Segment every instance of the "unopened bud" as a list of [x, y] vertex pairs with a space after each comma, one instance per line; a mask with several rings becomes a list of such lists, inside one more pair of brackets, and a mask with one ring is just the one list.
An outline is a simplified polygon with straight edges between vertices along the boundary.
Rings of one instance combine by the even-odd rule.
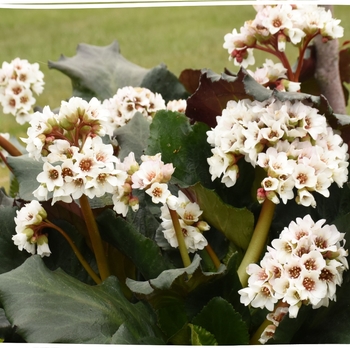
[[91, 131], [91, 126], [87, 125], [83, 126], [80, 130], [80, 134], [83, 135], [88, 135]]
[[59, 123], [60, 127], [62, 127], [64, 129], [69, 131], [74, 129], [76, 125], [76, 124], [69, 122], [66, 118], [62, 118]]
[[284, 34], [280, 33], [277, 38], [278, 40], [278, 51], [283, 52], [285, 51], [286, 45], [286, 36]]
[[204, 221], [198, 221], [196, 224], [196, 226], [201, 232], [210, 230], [210, 227], [208, 223]]
[[129, 199], [129, 205], [132, 209], [134, 212], [138, 210], [139, 208], [139, 199], [135, 196], [134, 196]]

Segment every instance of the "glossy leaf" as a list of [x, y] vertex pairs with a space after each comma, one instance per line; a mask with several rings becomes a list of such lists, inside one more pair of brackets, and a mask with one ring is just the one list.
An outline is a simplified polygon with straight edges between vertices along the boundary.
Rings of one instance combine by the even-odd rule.
[[140, 86], [150, 89], [152, 92], [161, 94], [166, 103], [171, 100], [187, 99], [189, 95], [185, 88], [174, 74], [170, 72], [164, 64], [160, 64], [159, 66], [155, 67], [148, 72], [144, 77]]
[[214, 227], [220, 231], [237, 247], [243, 250], [246, 250], [249, 244], [254, 228], [254, 215], [247, 208], [236, 208], [223, 202], [217, 194], [213, 191], [205, 188], [200, 184], [196, 184], [195, 186], [191, 187], [191, 191], [193, 191], [197, 202], [203, 212], [203, 219], [208, 222], [209, 225]]
[[193, 185], [199, 181], [210, 186], [212, 182], [207, 162], [207, 158], [211, 155], [210, 147], [206, 140], [207, 138], [206, 134], [208, 127], [202, 123], [198, 123], [190, 125], [189, 120], [186, 116], [180, 113], [168, 111], [159, 111], [156, 114], [150, 127], [150, 135], [148, 147], [145, 153], [152, 155], [162, 153], [162, 160], [166, 163], [172, 163], [175, 169], [172, 179], [182, 187], [187, 187]]
[[208, 345], [213, 346], [218, 344], [215, 338], [212, 334], [201, 327], [196, 325], [190, 324], [189, 326], [191, 329], [191, 344], [194, 345]]
[[9, 156], [7, 159], [8, 163], [13, 170], [14, 174], [19, 182], [19, 197], [26, 201], [30, 201], [36, 199], [32, 193], [40, 186], [36, 178], [39, 173], [43, 171], [43, 164], [41, 161], [37, 161], [31, 158], [26, 154], [25, 155], [14, 157]]
[[130, 259], [136, 266], [142, 275], [147, 279], [157, 276], [164, 270], [172, 268], [172, 264], [162, 257], [160, 249], [154, 241], [144, 236], [139, 232], [135, 228], [131, 223], [128, 223], [125, 219], [116, 216], [115, 212], [109, 209], [105, 211], [98, 216], [97, 221], [99, 225], [102, 236], [105, 240], [114, 246]]
[[116, 138], [121, 149], [120, 150], [118, 156], [120, 159], [124, 159], [131, 152], [133, 152], [137, 161], [139, 161], [142, 154], [143, 154], [148, 142], [150, 124], [142, 114], [138, 112], [136, 112], [132, 119], [125, 125], [119, 128], [113, 133]]
[[[143, 338], [158, 338], [156, 329], [151, 323], [152, 315], [149, 310], [141, 304], [132, 304], [125, 299], [115, 278], [110, 277], [103, 284], [96, 286], [89, 286], [67, 275], [60, 270], [53, 272], [47, 269], [39, 256], [33, 256], [18, 268], [7, 273], [0, 275], [0, 300], [11, 324], [16, 325], [17, 333], [22, 336], [25, 341], [38, 343], [45, 342], [84, 343], [112, 343], [113, 337], [121, 325], [128, 327], [129, 331], [133, 333], [135, 338], [141, 343]], [[118, 337], [119, 342], [123, 341], [123, 337]], [[146, 318], [149, 322], [145, 323]]]
[[25, 251], [19, 251], [18, 247], [13, 243], [12, 236], [16, 234], [15, 230], [15, 226], [14, 217], [16, 216], [16, 212], [19, 208], [7, 206], [0, 206], [0, 274], [10, 271], [20, 265], [31, 255]]
[[219, 345], [247, 345], [249, 342], [249, 335], [247, 327], [243, 321], [241, 315], [234, 310], [231, 304], [222, 298], [217, 297], [212, 299], [192, 321], [192, 323], [201, 327], [213, 334]]

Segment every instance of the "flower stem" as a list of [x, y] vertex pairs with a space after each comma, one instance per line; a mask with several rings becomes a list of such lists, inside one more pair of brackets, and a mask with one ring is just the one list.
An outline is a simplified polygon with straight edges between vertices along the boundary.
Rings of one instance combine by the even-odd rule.
[[7, 151], [11, 156], [21, 156], [22, 154], [12, 143], [7, 140], [2, 136], [0, 134], [0, 147]]
[[100, 284], [101, 283], [101, 279], [97, 275], [92, 269], [80, 252], [74, 243], [64, 230], [47, 220], [45, 220], [45, 226], [52, 228], [59, 232], [67, 241], [80, 262], [85, 269], [93, 280], [94, 280], [96, 284]]
[[221, 263], [215, 252], [209, 244], [205, 247], [205, 248], [213, 263], [217, 270], [220, 267]]
[[260, 257], [265, 246], [267, 238], [273, 217], [274, 213], [275, 205], [271, 200], [266, 199], [263, 204], [262, 207], [257, 224], [247, 250], [243, 259], [238, 269], [237, 273], [243, 287], [247, 286], [248, 280], [248, 275], [246, 271], [247, 266], [252, 263], [256, 263]]
[[168, 207], [172, 221], [176, 235], [178, 243], [178, 245], [180, 253], [184, 266], [184, 267], [188, 267], [191, 263], [191, 262], [185, 242], [184, 238], [176, 210], [173, 210]]
[[[249, 345], [261, 345], [261, 343], [259, 341], [264, 331], [268, 326], [273, 324], [274, 323], [266, 318], [265, 319], [259, 327], [255, 332], [253, 336], [251, 337]], [[288, 307], [288, 304], [280, 300], [275, 307], [273, 313], [275, 313], [278, 308], [281, 307]], [[284, 316], [284, 313], [283, 315], [281, 318], [285, 317]]]
[[110, 273], [108, 264], [100, 234], [92, 211], [87, 196], [83, 194], [79, 200], [86, 225], [90, 238], [99, 271], [102, 281], [109, 277]]

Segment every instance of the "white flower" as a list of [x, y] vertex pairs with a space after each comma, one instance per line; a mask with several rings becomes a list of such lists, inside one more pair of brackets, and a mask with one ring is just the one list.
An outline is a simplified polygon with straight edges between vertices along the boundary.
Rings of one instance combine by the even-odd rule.
[[[212, 181], [219, 177], [227, 187], [234, 186], [239, 175], [238, 160], [244, 157], [245, 161], [262, 168], [266, 171], [267, 175], [262, 184], [265, 193], [257, 199], [262, 202], [267, 198], [277, 204], [281, 199], [284, 203], [295, 197], [296, 202], [305, 206], [316, 206], [316, 202], [312, 192], [316, 191], [325, 196], [329, 196], [329, 188], [334, 181], [340, 188], [347, 181], [348, 171], [348, 160], [347, 145], [327, 124], [326, 118], [315, 109], [300, 102], [280, 101], [272, 99], [263, 102], [244, 100], [238, 102], [229, 101], [221, 116], [217, 116], [217, 123], [216, 127], [207, 132], [207, 141], [212, 147], [212, 156], [207, 159]], [[297, 196], [294, 195], [294, 187], [297, 191]]]
[[302, 218], [298, 218], [282, 230], [279, 238], [272, 241], [272, 247], [268, 247], [268, 251], [264, 256], [260, 264], [250, 264], [247, 268], [247, 272], [250, 276], [248, 280], [248, 286], [239, 291], [242, 304], [273, 310], [275, 304], [280, 300], [288, 305], [289, 318], [296, 318], [302, 304], [311, 304], [314, 309], [323, 306], [328, 306], [329, 300], [335, 300], [336, 285], [341, 285], [343, 271], [349, 267], [346, 258], [348, 254], [342, 246], [344, 242], [344, 235], [337, 230], [335, 226], [324, 225], [325, 220], [313, 221], [309, 214]]
[[26, 122], [30, 121], [30, 115], [32, 112], [32, 108], [36, 101], [33, 95], [33, 93], [38, 95], [42, 93], [44, 84], [43, 80], [44, 74], [39, 70], [39, 66], [37, 63], [31, 64], [26, 60], [16, 58], [9, 63], [4, 62], [0, 70], [0, 102], [3, 108], [3, 112], [6, 114], [11, 114], [15, 116], [18, 123], [22, 125]]
[[163, 183], [163, 184], [155, 182], [156, 183], [152, 183], [151, 187], [144, 191], [152, 197], [152, 202], [156, 204], [159, 203], [165, 203], [167, 199], [170, 195], [170, 190], [169, 192], [167, 184]]
[[54, 166], [49, 163], [50, 162], [45, 162], [43, 166], [43, 172], [39, 173], [36, 178], [39, 183], [41, 184], [45, 184], [45, 186], [50, 192], [52, 191], [57, 187], [61, 187], [63, 184], [63, 178], [61, 174], [61, 167], [60, 165]]
[[154, 156], [142, 156], [141, 158], [142, 162], [138, 170], [132, 174], [132, 181], [133, 183], [132, 188], [148, 189], [153, 183], [165, 183], [169, 181], [175, 169], [171, 163], [165, 165], [161, 160], [161, 154], [158, 154]]

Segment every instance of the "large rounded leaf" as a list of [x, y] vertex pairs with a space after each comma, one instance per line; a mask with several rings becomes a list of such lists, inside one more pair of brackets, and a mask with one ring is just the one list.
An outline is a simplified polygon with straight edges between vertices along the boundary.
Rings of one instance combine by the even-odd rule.
[[[128, 329], [128, 334], [133, 333], [135, 343], [142, 343], [144, 337], [157, 343], [161, 342], [156, 329], [152, 323], [153, 313], [141, 303], [133, 304], [126, 300], [122, 293], [117, 280], [113, 277], [108, 278], [103, 284], [96, 286], [89, 286], [69, 276], [60, 270], [53, 272], [47, 269], [39, 256], [33, 256], [18, 268], [7, 273], [0, 275], [0, 301], [4, 308], [8, 320], [17, 327], [17, 332], [28, 342], [43, 343], [59, 342], [68, 343], [111, 343], [116, 339], [121, 343], [128, 343], [130, 338], [124, 340], [121, 336], [115, 337], [115, 334], [122, 325]], [[144, 322], [146, 318], [148, 322]]]

